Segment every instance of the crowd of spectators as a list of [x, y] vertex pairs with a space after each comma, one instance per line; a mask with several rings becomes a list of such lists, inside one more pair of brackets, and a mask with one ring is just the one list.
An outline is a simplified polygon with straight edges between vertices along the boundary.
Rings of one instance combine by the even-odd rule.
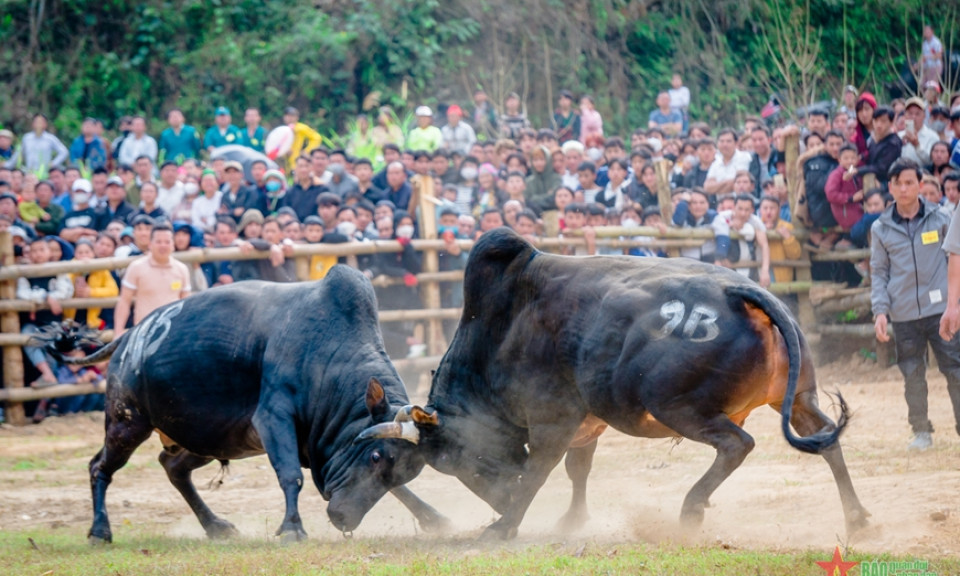
[[[377, 288], [382, 308], [417, 308], [420, 258], [409, 242], [421, 236], [420, 204], [423, 194], [435, 197], [438, 236], [445, 240], [440, 270], [462, 269], [467, 255], [457, 243], [505, 224], [531, 240], [552, 232], [586, 238], [585, 246], [567, 249], [570, 254], [626, 254], [641, 257], [665, 257], [650, 237], [632, 236], [651, 245], [614, 250], [597, 242], [597, 226], [709, 228], [716, 238], [681, 255], [733, 268], [763, 284], [793, 281], [793, 268], [770, 263], [798, 258], [802, 252], [869, 247], [869, 228], [890, 202], [885, 174], [897, 158], [910, 158], [925, 168], [922, 195], [948, 212], [960, 202], [960, 94], [945, 101], [938, 80], [928, 80], [921, 96], [880, 103], [874, 95], [847, 86], [840, 106], [810, 109], [792, 123], [751, 116], [738, 128], [710, 126], [689, 117], [690, 94], [677, 74], [652, 106], [648, 124], [624, 136], [607, 133], [591, 97], [562, 90], [549, 124], [535, 128], [526, 116], [519, 95], [508, 95], [500, 112], [480, 90], [467, 106], [446, 105], [441, 119], [429, 106], [416, 107], [416, 125], [404, 134], [390, 109], [381, 109], [372, 128], [364, 115], [352, 143], [343, 150], [321, 147], [319, 133], [300, 121], [297, 109], [287, 109], [282, 120], [294, 133], [293, 149], [278, 168], [265, 159], [247, 163], [208, 159], [211, 150], [234, 143], [263, 152], [266, 132], [257, 109], [246, 109], [242, 127], [234, 126], [229, 109], [217, 108], [213, 124], [202, 135], [176, 108], [168, 113], [166, 126], [150, 130], [143, 116], [121, 118], [117, 138], [107, 138], [102, 121], [89, 117], [68, 146], [49, 130], [47, 117], [37, 113], [26, 135], [0, 129], [0, 229], [11, 232], [21, 264], [147, 254], [153, 229], [171, 229], [176, 252], [210, 246], [269, 251], [270, 259], [201, 264], [188, 267], [191, 291], [244, 280], [295, 281], [292, 248], [299, 243], [355, 243], [387, 238], [404, 244], [403, 252], [352, 257], [313, 256], [308, 275], [317, 280], [339, 261], [355, 266], [371, 278], [383, 276], [403, 279]], [[23, 315], [25, 333], [67, 317], [99, 329], [114, 328], [112, 309], [62, 310], [61, 300], [116, 297], [124, 281], [121, 271], [21, 279], [17, 297], [46, 304], [45, 310]], [[791, 212], [786, 185], [785, 141], [791, 134], [800, 136], [800, 201]], [[391, 356], [423, 353], [422, 337], [414, 325], [402, 324], [384, 331]], [[26, 350], [42, 384], [93, 377], [62, 371], [38, 348]], [[860, 266], [816, 272], [855, 283], [869, 271]], [[455, 284], [443, 289], [443, 306], [460, 305]], [[791, 234], [797, 219], [811, 232], [805, 246]], [[659, 200], [668, 185], [672, 215], [664, 219]], [[354, 153], [372, 144], [378, 152], [372, 160]], [[656, 166], [667, 160], [667, 182], [661, 182]], [[781, 238], [767, 241], [766, 230], [777, 230]], [[741, 261], [760, 262], [759, 267], [735, 266]], [[81, 400], [61, 410], [87, 407]], [[869, 174], [876, 185], [864, 189]]]

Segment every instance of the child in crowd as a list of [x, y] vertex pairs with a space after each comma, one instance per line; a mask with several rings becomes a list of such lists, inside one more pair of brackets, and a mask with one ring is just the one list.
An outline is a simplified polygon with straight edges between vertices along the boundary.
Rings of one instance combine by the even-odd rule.
[[571, 203], [565, 207], [564, 214], [565, 230], [570, 231], [583, 230], [583, 237], [586, 241], [586, 246], [569, 246], [564, 248], [564, 253], [570, 255], [584, 256], [596, 254], [596, 239], [595, 230], [591, 227], [587, 225], [588, 213], [587, 206], [581, 203]]
[[520, 172], [510, 172], [507, 177], [506, 190], [508, 201], [515, 201], [523, 205], [525, 204], [525, 199], [524, 195], [526, 188], [526, 183], [524, 174]]
[[38, 205], [37, 200], [37, 196], [35, 187], [31, 187], [22, 189], [20, 196], [20, 201], [18, 206], [20, 217], [23, 221], [31, 225], [35, 225], [39, 222], [46, 221], [51, 219], [51, 215]]
[[603, 190], [596, 182], [596, 167], [594, 163], [588, 161], [580, 164], [577, 170], [577, 174], [580, 190], [583, 194], [583, 203], [588, 204], [595, 202], [596, 198]]
[[[323, 223], [319, 216], [310, 215], [303, 221], [303, 238], [306, 244], [316, 244], [323, 243], [325, 233]], [[337, 262], [337, 256], [333, 255], [312, 255], [310, 258], [310, 267], [309, 280], [318, 280], [324, 278], [329, 271]]]
[[515, 231], [530, 242], [535, 242], [537, 237], [537, 219], [535, 213], [528, 209], [525, 209], [516, 216], [516, 222], [514, 228]]
[[860, 157], [855, 144], [848, 143], [841, 147], [839, 153], [839, 165], [829, 174], [825, 187], [825, 194], [836, 222], [848, 233], [863, 216], [863, 209], [861, 203], [863, 196], [861, 179], [857, 174], [857, 166], [860, 161]]
[[880, 216], [888, 204], [887, 199], [882, 189], [878, 188], [874, 188], [864, 193], [863, 206], [864, 214], [860, 221], [853, 226], [850, 233], [851, 238], [855, 246], [859, 248], [869, 248], [870, 244], [869, 233], [873, 224]]
[[[59, 398], [54, 401], [55, 408], [51, 408], [51, 413], [66, 414], [104, 410], [104, 394], [90, 394]], [[58, 368], [57, 377], [60, 384], [97, 384], [103, 381], [104, 377], [95, 368], [75, 365], [63, 365]], [[64, 355], [71, 358], [83, 358], [86, 353], [81, 349], [76, 349]]]
[[[119, 296], [119, 288], [117, 282], [109, 270], [97, 270], [84, 275], [78, 274], [73, 276], [74, 296], [78, 298], [111, 298]], [[78, 310], [64, 310], [64, 317], [96, 329], [113, 329], [113, 308], [102, 309], [98, 308], [89, 308]], [[91, 260], [97, 257], [94, 243], [87, 239], [82, 239], [77, 242], [75, 250], [75, 260], [80, 261]], [[105, 242], [115, 247], [115, 242], [107, 236]]]

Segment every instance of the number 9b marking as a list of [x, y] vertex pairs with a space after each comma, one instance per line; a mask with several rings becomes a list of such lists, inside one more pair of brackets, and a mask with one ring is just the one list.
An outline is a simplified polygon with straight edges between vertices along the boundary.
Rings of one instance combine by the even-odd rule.
[[[710, 307], [702, 304], [694, 305], [685, 323], [683, 321], [686, 314], [686, 305], [677, 299], [661, 305], [660, 316], [666, 321], [661, 330], [661, 336], [665, 337], [674, 334], [677, 328], [683, 325], [681, 337], [692, 342], [706, 342], [711, 341], [719, 335], [719, 327], [715, 324], [718, 317], [717, 311]], [[699, 327], [703, 328], [701, 336], [695, 337]]]

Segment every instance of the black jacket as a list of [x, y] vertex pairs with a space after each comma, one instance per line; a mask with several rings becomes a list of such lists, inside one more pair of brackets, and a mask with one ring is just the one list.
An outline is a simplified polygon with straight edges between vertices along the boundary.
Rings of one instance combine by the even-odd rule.
[[127, 222], [129, 217], [137, 210], [124, 199], [114, 212], [109, 208], [109, 204], [103, 204], [96, 209], [95, 228], [98, 231], [103, 231], [111, 221], [116, 220]]
[[320, 193], [327, 191], [326, 187], [319, 185], [312, 184], [308, 187], [304, 188], [297, 182], [292, 188], [288, 189], [285, 195], [280, 201], [278, 208], [287, 206], [293, 208], [301, 222], [307, 217], [313, 215], [317, 215], [317, 198]]
[[[755, 184], [755, 195], [758, 199], [762, 194], [762, 186], [763, 180], [761, 172], [761, 164], [758, 154], [754, 152], [751, 155], [751, 161], [749, 169], [750, 174], [753, 176]], [[781, 159], [781, 153], [775, 149], [771, 149], [769, 161], [767, 165], [771, 178], [776, 171], [776, 165]]]
[[891, 165], [901, 156], [902, 146], [902, 142], [897, 133], [891, 132], [890, 134], [878, 142], [876, 142], [871, 138], [868, 143], [869, 155], [869, 159], [870, 163], [859, 168], [857, 173], [860, 175], [871, 173], [876, 175], [878, 182], [885, 185], [888, 180], [888, 172]]
[[805, 193], [810, 217], [817, 227], [833, 227], [837, 225], [825, 193], [825, 186], [830, 173], [839, 165], [838, 161], [827, 153], [824, 152], [806, 161], [803, 167], [803, 175], [805, 186]]

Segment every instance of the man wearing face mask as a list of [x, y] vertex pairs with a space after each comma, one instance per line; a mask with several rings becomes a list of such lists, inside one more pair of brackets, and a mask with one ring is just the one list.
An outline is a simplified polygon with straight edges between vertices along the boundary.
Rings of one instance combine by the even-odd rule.
[[264, 213], [275, 213], [278, 209], [284, 205], [283, 201], [286, 191], [286, 180], [282, 172], [276, 169], [271, 169], [264, 173], [265, 188], [266, 194], [260, 200], [261, 204], [260, 211]]

